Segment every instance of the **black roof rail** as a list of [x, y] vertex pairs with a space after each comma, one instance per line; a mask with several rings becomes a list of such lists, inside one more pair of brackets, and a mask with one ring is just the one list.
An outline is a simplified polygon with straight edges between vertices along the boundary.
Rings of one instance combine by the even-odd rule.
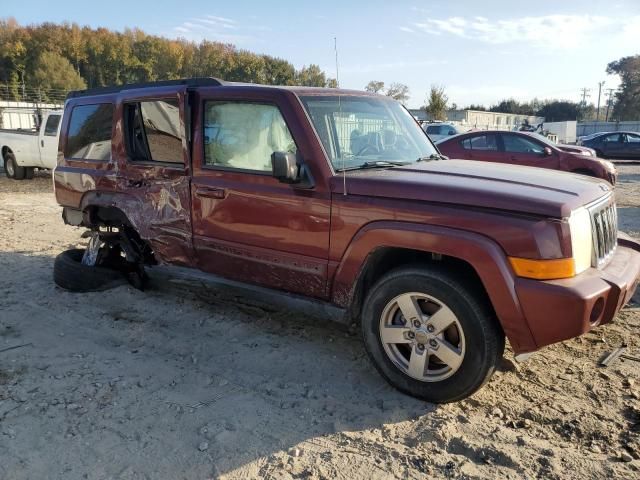
[[222, 80], [211, 77], [196, 77], [187, 79], [169, 80], [148, 82], [128, 84], [114, 86], [93, 88], [84, 90], [72, 91], [67, 94], [67, 99], [94, 95], [98, 95], [116, 93], [125, 90], [153, 87], [160, 87], [184, 85], [188, 87], [209, 86], [221, 86], [226, 83]]

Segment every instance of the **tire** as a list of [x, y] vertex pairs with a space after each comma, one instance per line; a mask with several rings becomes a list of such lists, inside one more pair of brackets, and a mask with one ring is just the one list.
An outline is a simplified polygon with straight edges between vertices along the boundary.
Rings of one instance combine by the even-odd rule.
[[6, 176], [11, 179], [20, 180], [24, 179], [25, 173], [25, 168], [18, 165], [15, 158], [15, 154], [9, 152], [4, 155], [4, 168]]
[[83, 292], [100, 291], [115, 287], [127, 283], [125, 275], [120, 271], [115, 269], [99, 266], [86, 266], [81, 263], [84, 253], [84, 249], [71, 249], [61, 253], [55, 258], [53, 273], [54, 282], [63, 289], [75, 292]]
[[24, 178], [30, 180], [34, 178], [34, 167], [25, 167], [25, 174]]
[[[361, 326], [366, 350], [379, 373], [393, 386], [406, 394], [434, 403], [444, 403], [456, 401], [466, 398], [483, 386], [491, 377], [502, 357], [504, 350], [504, 334], [487, 299], [471, 286], [464, 283], [440, 267], [426, 266], [422, 268], [401, 268], [384, 275], [372, 288], [366, 298], [361, 320]], [[402, 325], [403, 319], [398, 301], [407, 298], [413, 299], [408, 305], [418, 305], [420, 328], [407, 327], [411, 320]], [[413, 335], [412, 343], [383, 343], [381, 331], [389, 332], [396, 324], [387, 324], [387, 315], [400, 325], [404, 342]], [[409, 371], [420, 372], [419, 366], [412, 369], [413, 355], [427, 360], [422, 367], [422, 379], [410, 375]], [[441, 327], [452, 319], [456, 320], [439, 334], [436, 329], [430, 334], [426, 331], [433, 326], [430, 322], [439, 320]], [[437, 352], [449, 359], [449, 363], [441, 360]]]

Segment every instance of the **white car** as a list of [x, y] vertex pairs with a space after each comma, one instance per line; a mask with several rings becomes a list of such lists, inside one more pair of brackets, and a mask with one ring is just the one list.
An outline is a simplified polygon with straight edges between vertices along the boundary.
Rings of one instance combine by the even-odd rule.
[[450, 136], [459, 134], [464, 132], [455, 126], [451, 124], [445, 123], [427, 123], [423, 125], [423, 128], [429, 137], [434, 143]]
[[18, 180], [33, 178], [34, 168], [53, 169], [57, 163], [58, 142], [62, 115], [63, 111], [50, 111], [45, 115], [38, 131], [22, 130], [0, 130], [0, 152], [2, 156], [4, 170], [7, 177]]

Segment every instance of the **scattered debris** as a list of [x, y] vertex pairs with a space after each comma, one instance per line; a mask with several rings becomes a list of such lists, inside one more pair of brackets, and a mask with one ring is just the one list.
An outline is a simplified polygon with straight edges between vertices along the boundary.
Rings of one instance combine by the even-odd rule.
[[12, 350], [28, 346], [31, 346], [32, 344], [30, 341], [29, 343], [18, 345], [13, 346], [4, 348], [5, 349], [0, 349], [0, 353], [1, 353]]

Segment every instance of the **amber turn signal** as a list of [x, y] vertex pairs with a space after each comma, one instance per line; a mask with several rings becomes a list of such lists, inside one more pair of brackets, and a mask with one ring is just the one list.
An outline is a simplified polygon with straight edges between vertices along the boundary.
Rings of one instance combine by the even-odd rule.
[[511, 265], [517, 276], [527, 278], [542, 280], [569, 278], [576, 275], [574, 258], [568, 258], [548, 260], [540, 260], [512, 257], [508, 257]]

